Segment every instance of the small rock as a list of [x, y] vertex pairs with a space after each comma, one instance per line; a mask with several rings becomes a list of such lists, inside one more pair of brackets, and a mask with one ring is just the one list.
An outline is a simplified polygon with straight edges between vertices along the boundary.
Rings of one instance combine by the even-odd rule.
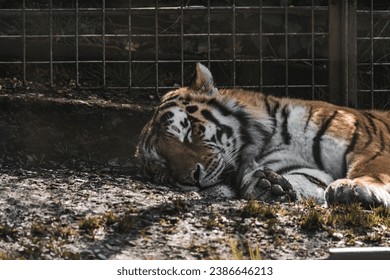
[[343, 235], [342, 233], [338, 232], [334, 232], [332, 235], [333, 238], [338, 240], [342, 240], [344, 236]]
[[102, 260], [106, 260], [108, 258], [106, 256], [101, 253], [99, 253], [98, 252], [97, 257]]
[[128, 240], [127, 245], [128, 245], [132, 247], [136, 247], [137, 246], [135, 242], [129, 241]]

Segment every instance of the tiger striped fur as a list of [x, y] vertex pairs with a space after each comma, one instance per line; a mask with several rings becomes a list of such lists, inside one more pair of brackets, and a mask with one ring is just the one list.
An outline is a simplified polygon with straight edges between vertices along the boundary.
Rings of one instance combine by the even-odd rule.
[[235, 89], [217, 89], [214, 85], [212, 76], [209, 70], [201, 64], [197, 64], [194, 79], [190, 87], [180, 88], [170, 92], [164, 96], [153, 117], [146, 125], [142, 132], [136, 155], [141, 161], [142, 174], [152, 178], [155, 182], [176, 186], [183, 190], [200, 190], [216, 187], [230, 196], [237, 194], [243, 198], [265, 200], [271, 196], [260, 189], [268, 189], [270, 184], [264, 181], [264, 174], [268, 173], [279, 178], [284, 192], [290, 192], [289, 197], [298, 199], [313, 197], [320, 203], [335, 204], [347, 204], [359, 202], [367, 207], [383, 205], [390, 208], [390, 112], [372, 111], [361, 111], [324, 102], [272, 97], [264, 94]]

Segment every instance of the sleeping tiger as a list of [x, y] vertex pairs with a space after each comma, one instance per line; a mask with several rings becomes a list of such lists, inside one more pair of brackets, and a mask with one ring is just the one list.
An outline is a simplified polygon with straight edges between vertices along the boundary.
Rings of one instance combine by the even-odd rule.
[[146, 125], [141, 134], [136, 154], [141, 163], [141, 174], [156, 182], [173, 186], [183, 190], [206, 191], [212, 189], [223, 196], [230, 197], [238, 196], [247, 199], [256, 199], [262, 201], [293, 201], [305, 198], [314, 198], [318, 203], [330, 205], [339, 204], [361, 203], [365, 207], [390, 206], [390, 112], [370, 111], [362, 111], [318, 101], [308, 101], [296, 99], [278, 98], [258, 93], [236, 89], [217, 89], [214, 85], [212, 75], [206, 67], [198, 63], [195, 74], [190, 86], [171, 91], [164, 96], [153, 117]]

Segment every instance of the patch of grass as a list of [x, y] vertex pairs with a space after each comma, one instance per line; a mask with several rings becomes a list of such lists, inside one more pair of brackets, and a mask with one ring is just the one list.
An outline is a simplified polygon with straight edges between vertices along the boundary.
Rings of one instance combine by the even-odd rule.
[[275, 219], [276, 217], [277, 212], [279, 211], [279, 207], [276, 205], [265, 204], [260, 202], [256, 200], [248, 200], [248, 202], [246, 203], [242, 209], [241, 213], [241, 217], [243, 218], [256, 217], [262, 217], [266, 219]]
[[103, 219], [104, 219], [106, 225], [109, 226], [110, 226], [118, 222], [119, 221], [119, 217], [116, 215], [111, 211], [108, 212], [103, 215]]
[[[259, 247], [257, 244], [253, 246], [248, 242], [243, 242], [246, 243], [242, 246], [239, 246], [239, 242], [236, 239], [230, 238], [228, 243], [230, 248], [232, 252], [232, 259], [237, 260], [242, 260], [246, 259], [253, 260], [260, 260], [262, 259]], [[239, 247], [244, 247], [242, 248]]]
[[16, 230], [12, 228], [7, 225], [0, 225], [0, 237], [4, 238], [7, 237], [13, 238], [16, 237], [17, 233], [17, 231]]
[[186, 202], [183, 199], [179, 198], [175, 198], [177, 199], [173, 200], [174, 211], [178, 214], [182, 213], [188, 210], [188, 206]]
[[342, 205], [332, 208], [328, 215], [324, 219], [324, 224], [335, 227], [363, 228], [371, 228], [376, 225], [380, 224], [383, 220], [380, 216], [373, 211], [363, 209], [360, 204], [353, 204], [349, 205]]
[[382, 206], [380, 207], [378, 207], [373, 210], [373, 213], [377, 218], [381, 220], [383, 225], [387, 227], [390, 227], [390, 208], [389, 208]]
[[210, 246], [208, 242], [201, 244], [196, 244], [194, 238], [189, 245], [188, 248], [189, 251], [196, 253], [200, 255], [202, 259], [209, 259], [216, 260], [221, 259], [218, 255], [215, 249], [211, 247]]
[[90, 236], [94, 238], [96, 230], [99, 229], [102, 224], [102, 218], [97, 216], [92, 216], [90, 217], [86, 217], [79, 222], [79, 228], [82, 230], [86, 231]]
[[168, 203], [164, 203], [161, 207], [160, 212], [170, 216], [177, 216], [184, 213], [188, 211], [188, 207], [189, 208], [186, 201], [179, 197], [172, 199], [172, 202]]
[[333, 229], [347, 229], [356, 232], [360, 232], [363, 230], [371, 229], [376, 226], [382, 225], [388, 227], [390, 226], [390, 210], [383, 207], [375, 208], [371, 210], [366, 210], [358, 203], [347, 205], [340, 205], [334, 206], [328, 209], [324, 209], [309, 202], [307, 202], [303, 205], [308, 208], [306, 214], [299, 219], [299, 226], [304, 230], [309, 231], [326, 230], [331, 233]]
[[306, 215], [302, 216], [300, 220], [299, 219], [299, 224], [302, 229], [308, 231], [315, 231], [323, 228], [324, 220], [323, 214], [318, 210], [316, 209], [309, 209], [308, 213]]
[[209, 216], [205, 221], [205, 225], [206, 229], [210, 229], [208, 230], [215, 228], [223, 228], [223, 224], [221, 222], [222, 217], [221, 214], [214, 212], [209, 215]]
[[137, 216], [132, 213], [126, 213], [117, 218], [117, 224], [115, 230], [119, 233], [128, 233], [132, 230], [133, 230], [138, 219], [138, 216]]
[[76, 230], [69, 226], [58, 226], [53, 229], [53, 233], [55, 237], [60, 238], [58, 237], [65, 238], [69, 238], [69, 237], [78, 235], [78, 233]]
[[2, 251], [0, 251], [0, 260], [9, 260], [13, 259], [11, 256], [6, 253]]
[[253, 247], [248, 244], [248, 248], [249, 258], [251, 260], [261, 260], [262, 258], [259, 247], [257, 244]]
[[50, 230], [47, 226], [40, 222], [36, 222], [31, 225], [30, 233], [31, 231], [32, 236], [41, 237], [45, 236], [46, 235], [50, 232]]
[[363, 242], [368, 243], [381, 244], [384, 238], [383, 239], [383, 234], [381, 234], [377, 232], [373, 232], [371, 233], [366, 233], [368, 234], [364, 236], [362, 240]]
[[63, 253], [62, 251], [60, 255], [63, 259], [68, 260], [80, 260], [81, 258], [80, 254], [79, 253], [75, 253], [70, 251], [64, 251]]
[[232, 252], [232, 259], [237, 260], [242, 260], [243, 258], [243, 252], [238, 247], [238, 241], [232, 238], [230, 239], [229, 240], [229, 246]]

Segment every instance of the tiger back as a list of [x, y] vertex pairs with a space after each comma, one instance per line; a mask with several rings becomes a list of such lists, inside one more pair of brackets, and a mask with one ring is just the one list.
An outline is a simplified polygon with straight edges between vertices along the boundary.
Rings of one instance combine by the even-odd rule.
[[142, 174], [159, 183], [172, 185], [183, 190], [195, 190], [200, 191], [215, 187], [230, 190], [229, 194], [266, 201], [281, 200], [292, 200], [312, 197], [320, 203], [337, 204], [347, 204], [359, 202], [368, 207], [382, 205], [390, 207], [390, 112], [370, 111], [362, 111], [330, 104], [325, 102], [273, 97], [259, 93], [235, 89], [217, 89], [214, 85], [212, 76], [209, 70], [201, 64], [197, 64], [195, 76], [191, 86], [178, 89], [168, 93], [164, 96], [153, 117], [146, 125], [141, 134], [136, 155], [140, 160]]

